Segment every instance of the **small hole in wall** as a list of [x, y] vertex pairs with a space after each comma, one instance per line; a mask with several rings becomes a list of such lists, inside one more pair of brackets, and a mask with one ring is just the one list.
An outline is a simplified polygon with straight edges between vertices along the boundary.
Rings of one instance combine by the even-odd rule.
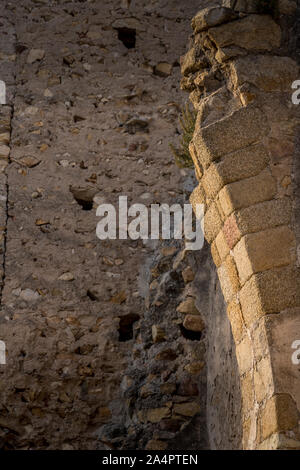
[[78, 198], [74, 196], [74, 197], [76, 201], [81, 207], [83, 210], [87, 211], [92, 210], [93, 206], [93, 200], [89, 201]]
[[126, 48], [130, 49], [135, 48], [136, 42], [136, 31], [137, 30], [129, 28], [124, 27], [120, 28], [116, 28], [116, 29], [118, 33], [118, 39], [123, 43]]
[[120, 317], [119, 326], [119, 341], [121, 342], [125, 342], [130, 340], [133, 339], [133, 324], [140, 319], [139, 315], [135, 314], [129, 314], [124, 316]]
[[88, 290], [87, 293], [87, 298], [88, 296], [90, 300], [95, 301], [99, 300], [99, 299], [92, 291]]
[[201, 332], [195, 332], [188, 330], [181, 324], [180, 327], [181, 333], [184, 338], [187, 339], [194, 341], [199, 341], [201, 338]]

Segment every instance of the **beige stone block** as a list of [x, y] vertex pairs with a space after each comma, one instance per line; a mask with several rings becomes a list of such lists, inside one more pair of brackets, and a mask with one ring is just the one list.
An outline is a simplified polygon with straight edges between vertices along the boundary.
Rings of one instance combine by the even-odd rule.
[[255, 362], [258, 362], [269, 355], [269, 345], [266, 330], [266, 317], [262, 317], [254, 326], [251, 331], [251, 335], [253, 346], [254, 356]]
[[261, 144], [256, 144], [227, 155], [220, 162], [215, 164], [223, 184], [224, 185], [259, 174], [267, 165], [269, 161], [269, 157], [265, 147]]
[[253, 374], [252, 370], [251, 370], [241, 378], [241, 389], [242, 401], [243, 413], [246, 417], [247, 416], [254, 406], [254, 391], [253, 378]]
[[246, 108], [241, 108], [228, 116], [211, 124], [201, 128], [197, 126], [194, 135], [193, 140], [197, 153], [199, 159], [204, 168], [207, 168], [211, 162], [225, 155], [249, 146], [259, 141], [265, 134], [267, 130], [266, 121], [259, 109], [254, 107], [248, 107]]
[[154, 343], [157, 343], [165, 341], [166, 335], [164, 329], [163, 329], [158, 325], [152, 325], [152, 338]]
[[268, 201], [261, 203], [236, 211], [228, 217], [224, 224], [223, 230], [226, 241], [231, 250], [233, 248], [243, 235], [264, 230], [270, 228], [282, 225], [288, 225], [291, 219], [292, 211], [291, 199], [286, 197], [285, 198]]
[[212, 203], [206, 212], [206, 213], [204, 217], [204, 233], [205, 237], [210, 244], [215, 238], [220, 231], [223, 225], [222, 220], [216, 205], [215, 203]]
[[198, 375], [204, 367], [206, 362], [200, 361], [197, 362], [192, 362], [186, 365], [184, 368], [188, 373], [194, 375]]
[[246, 235], [238, 242], [233, 251], [235, 260], [242, 285], [253, 274], [273, 268], [288, 265], [295, 259], [295, 238], [293, 233], [289, 227], [283, 226], [279, 227], [247, 235]]
[[4, 133], [0, 133], [0, 144], [3, 144], [8, 145], [10, 141], [10, 133], [8, 132], [2, 132]]
[[242, 446], [243, 444], [243, 450], [249, 450], [248, 447], [249, 440], [250, 436], [251, 428], [251, 418], [249, 418], [245, 420], [243, 424], [243, 441]]
[[176, 310], [180, 313], [188, 315], [198, 315], [200, 314], [197, 308], [196, 308], [194, 299], [192, 297], [188, 297], [187, 299], [181, 302], [178, 306]]
[[241, 340], [245, 331], [244, 330], [244, 324], [243, 320], [242, 313], [239, 303], [236, 302], [238, 301], [233, 301], [231, 302], [230, 302], [227, 308], [227, 314], [231, 324], [232, 333], [236, 344], [238, 344]]
[[280, 46], [281, 38], [281, 29], [270, 16], [263, 15], [251, 15], [236, 21], [210, 29], [208, 34], [211, 40], [215, 43], [218, 48], [237, 46], [248, 50], [269, 51]]
[[203, 175], [203, 169], [197, 154], [197, 152], [194, 144], [192, 140], [189, 145], [189, 151], [193, 161], [195, 169], [197, 179], [200, 181]]
[[218, 234], [215, 240], [216, 246], [221, 262], [227, 257], [230, 251], [230, 249], [226, 240], [223, 230], [221, 230]]
[[199, 404], [195, 402], [190, 402], [186, 403], [182, 403], [174, 404], [173, 410], [175, 414], [189, 417], [193, 417], [195, 415], [200, 412], [201, 409]]
[[300, 358], [300, 347], [298, 342], [300, 339], [300, 308], [294, 308], [283, 311], [281, 314], [267, 316], [265, 319], [268, 336], [269, 346], [269, 354], [274, 373], [275, 393], [289, 393], [296, 402], [298, 408], [300, 411], [300, 385], [299, 364], [297, 364]]
[[217, 268], [218, 267], [220, 266], [222, 262], [217, 248], [216, 243], [214, 240], [211, 245], [211, 252], [213, 260]]
[[205, 172], [202, 179], [203, 187], [208, 197], [212, 198], [227, 184], [257, 175], [266, 167], [269, 161], [269, 157], [266, 150], [262, 144], [258, 144], [237, 151], [223, 157], [222, 161], [218, 163], [213, 162]]
[[201, 181], [207, 197], [211, 199], [215, 197], [224, 185], [223, 181], [218, 171], [218, 168], [216, 164], [212, 163], [209, 167], [204, 173], [203, 177]]
[[184, 281], [186, 284], [192, 282], [194, 280], [195, 276], [195, 275], [191, 267], [189, 266], [187, 266], [182, 272], [182, 276]]
[[236, 213], [234, 213], [225, 220], [223, 228], [223, 233], [226, 241], [230, 249], [232, 250], [241, 237], [242, 233], [238, 226], [237, 221], [237, 217]]
[[147, 415], [147, 421], [151, 422], [152, 423], [157, 423], [163, 419], [165, 418], [169, 418], [171, 415], [170, 409], [166, 407], [160, 407], [162, 408], [151, 409], [147, 410], [146, 417]]
[[235, 294], [238, 292], [240, 286], [234, 261], [230, 255], [226, 259], [218, 269], [218, 274], [223, 294], [226, 302], [230, 302]]
[[218, 269], [218, 275], [222, 291], [224, 298], [227, 303], [230, 302], [234, 295], [233, 286], [232, 288], [225, 264], [223, 263]]
[[263, 201], [270, 200], [275, 196], [277, 187], [276, 186], [276, 182], [268, 169], [262, 171], [259, 175], [226, 185], [220, 192], [219, 196], [222, 208], [226, 216], [228, 216], [235, 210], [251, 206]]
[[234, 293], [238, 292], [240, 288], [240, 283], [238, 274], [236, 266], [234, 259], [231, 255], [228, 255], [225, 261], [225, 263], [230, 281], [233, 287]]
[[205, 329], [205, 325], [200, 315], [199, 314], [197, 315], [186, 315], [184, 319], [183, 325], [187, 330], [195, 332], [201, 332]]
[[262, 202], [250, 207], [240, 210], [235, 213], [236, 225], [241, 235], [261, 231], [270, 228], [282, 225], [287, 225], [291, 222], [292, 206], [290, 198], [285, 197], [285, 198]]
[[8, 159], [7, 158], [9, 157], [10, 151], [10, 147], [6, 145], [0, 145], [0, 158]]
[[220, 198], [219, 200], [219, 195], [217, 195], [214, 200], [215, 203], [217, 208], [222, 221], [224, 222], [226, 217], [225, 216], [223, 209], [221, 205]]
[[255, 365], [254, 372], [254, 381], [255, 397], [257, 402], [260, 403], [268, 396], [273, 395], [274, 391], [274, 387], [272, 369], [270, 361], [270, 357], [265, 357]]
[[236, 346], [237, 362], [238, 362], [240, 375], [243, 375], [251, 370], [253, 366], [253, 353], [252, 344], [247, 334], [243, 337], [243, 338], [241, 342]]
[[275, 433], [262, 442], [258, 445], [257, 450], [263, 450], [267, 451], [274, 450], [300, 450], [300, 440], [290, 438], [287, 436], [281, 433]]
[[207, 65], [205, 60], [204, 57], [206, 56], [199, 57], [199, 55], [195, 47], [192, 47], [181, 59], [181, 71], [182, 75], [186, 76], [190, 74], [192, 74], [202, 69], [205, 69]]
[[197, 33], [212, 27], [232, 20], [236, 18], [237, 14], [231, 9], [218, 6], [212, 6], [214, 7], [209, 7], [201, 10], [192, 20], [192, 27], [195, 33]]
[[245, 83], [249, 83], [266, 92], [283, 91], [290, 91], [291, 85], [298, 77], [298, 67], [297, 63], [288, 57], [260, 55], [258, 56], [242, 57], [231, 63], [231, 76], [234, 87], [240, 87]]
[[193, 191], [191, 194], [189, 199], [190, 203], [192, 206], [194, 213], [196, 213], [196, 205], [199, 204], [204, 204], [204, 206], [206, 201], [205, 194], [203, 188], [201, 184], [199, 184]]
[[292, 430], [298, 427], [298, 411], [295, 403], [291, 396], [287, 394], [277, 394], [270, 399], [267, 403], [265, 408], [262, 413], [261, 422], [262, 436], [262, 440], [266, 439], [273, 434], [280, 432]]
[[287, 308], [300, 306], [300, 278], [298, 270], [293, 267], [292, 266], [274, 269], [255, 274], [245, 283], [240, 292], [240, 300], [244, 319], [247, 326], [250, 326], [262, 316], [271, 313], [278, 313]]

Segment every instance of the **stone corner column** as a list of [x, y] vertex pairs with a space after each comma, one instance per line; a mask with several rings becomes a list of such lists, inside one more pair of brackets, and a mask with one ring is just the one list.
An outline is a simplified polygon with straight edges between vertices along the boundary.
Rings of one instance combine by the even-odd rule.
[[217, 267], [235, 342], [241, 382], [243, 417], [243, 449], [300, 449], [299, 411], [300, 407], [300, 385], [299, 366], [294, 347], [300, 338], [299, 184], [295, 170], [300, 149], [297, 144], [300, 122], [299, 108], [292, 103], [292, 83], [300, 78], [299, 67], [287, 43], [287, 31], [283, 28], [291, 28], [292, 18], [299, 14], [295, 1], [279, 2], [276, 20], [270, 14], [259, 14], [253, 2], [236, 1], [202, 10], [192, 19], [193, 45], [181, 61], [182, 75], [182, 88], [188, 91], [197, 113], [196, 127], [190, 150], [199, 184], [191, 195], [191, 204], [205, 204], [205, 237], [211, 245], [212, 256]]

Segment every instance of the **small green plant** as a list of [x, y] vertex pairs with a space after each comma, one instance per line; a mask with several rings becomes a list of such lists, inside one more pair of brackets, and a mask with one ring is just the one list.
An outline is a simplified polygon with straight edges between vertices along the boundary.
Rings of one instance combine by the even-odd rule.
[[181, 111], [182, 116], [179, 121], [182, 131], [179, 148], [174, 147], [174, 145], [170, 143], [170, 147], [174, 156], [176, 164], [181, 168], [193, 167], [193, 161], [189, 149], [189, 145], [192, 139], [195, 130], [196, 114], [195, 110], [191, 110], [187, 102], [185, 106]]
[[258, 13], [265, 14], [269, 14], [273, 16], [273, 17], [277, 16], [278, 10], [278, 0], [257, 0], [257, 3]]

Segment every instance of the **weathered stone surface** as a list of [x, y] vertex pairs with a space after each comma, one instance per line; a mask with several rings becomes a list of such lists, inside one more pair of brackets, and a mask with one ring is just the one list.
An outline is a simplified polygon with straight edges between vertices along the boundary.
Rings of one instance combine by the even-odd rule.
[[225, 259], [228, 255], [230, 251], [230, 249], [226, 240], [223, 230], [221, 230], [217, 236], [215, 240], [217, 251], [218, 249], [219, 258], [220, 256], [221, 261], [225, 260]]
[[176, 352], [169, 348], [167, 348], [158, 353], [155, 357], [155, 360], [160, 361], [174, 361], [177, 357], [177, 356]]
[[158, 75], [162, 77], [168, 77], [172, 72], [172, 65], [163, 61], [155, 66], [155, 73]]
[[152, 423], [157, 423], [161, 421], [162, 419], [170, 417], [171, 415], [170, 409], [166, 407], [161, 407], [163, 408], [152, 409], [148, 410], [147, 413], [147, 420], [151, 422]]
[[196, 213], [197, 208], [197, 204], [200, 205], [205, 205], [206, 200], [204, 190], [202, 186], [203, 185], [198, 185], [193, 191], [190, 196], [189, 200], [191, 205], [192, 205], [194, 213]]
[[165, 332], [162, 328], [157, 325], [153, 325], [152, 328], [152, 338], [154, 343], [164, 342], [166, 336]]
[[238, 292], [240, 285], [238, 276], [235, 264], [233, 259], [231, 255], [228, 255], [225, 261], [221, 265], [218, 269], [218, 273], [223, 294], [226, 302], [230, 302], [235, 294]]
[[227, 308], [227, 312], [231, 325], [233, 335], [236, 343], [239, 343], [244, 333], [244, 324], [241, 310], [240, 305], [236, 301], [232, 301], [228, 306]]
[[244, 148], [260, 140], [266, 130], [266, 123], [261, 112], [256, 108], [252, 108], [247, 109], [243, 108], [220, 120], [215, 123], [203, 128], [197, 129], [194, 135], [193, 140], [197, 153], [199, 159], [202, 165], [207, 168], [211, 162], [227, 154]]
[[266, 270], [275, 267], [284, 266], [290, 264], [294, 258], [292, 250], [295, 252], [295, 240], [292, 231], [286, 226], [280, 227], [252, 234], [247, 235], [241, 239], [234, 249], [234, 255], [242, 284], [254, 273]]
[[153, 439], [148, 442], [146, 446], [146, 450], [166, 450], [168, 446], [167, 443], [159, 440], [155, 440]]
[[295, 61], [288, 57], [272, 56], [249, 56], [251, 57], [240, 58], [231, 64], [231, 69], [233, 85], [237, 87], [241, 86], [245, 83], [249, 83], [266, 92], [281, 91], [290, 91], [291, 83], [298, 78], [298, 65]]
[[266, 314], [273, 313], [278, 313], [286, 308], [300, 306], [300, 288], [299, 274], [297, 269], [292, 267], [282, 267], [284, 268], [274, 269], [253, 275], [245, 284], [240, 291], [240, 299], [244, 318], [247, 325], [249, 326], [253, 323], [260, 317]]
[[183, 326], [188, 330], [196, 332], [201, 332], [204, 330], [205, 326], [205, 325], [202, 319], [199, 314], [197, 315], [186, 315], [184, 319]]
[[216, 204], [212, 203], [207, 211], [206, 211], [204, 219], [204, 235], [208, 242], [212, 242], [216, 237], [222, 227], [222, 219], [219, 212]]
[[203, 56], [198, 56], [196, 48], [191, 48], [186, 55], [182, 57], [181, 62], [181, 71], [183, 75], [188, 75], [190, 74], [206, 68], [207, 63]]
[[216, 196], [219, 191], [227, 184], [256, 175], [266, 167], [269, 160], [269, 157], [266, 150], [263, 145], [259, 144], [260, 145], [254, 145], [225, 156], [219, 163], [213, 162], [206, 171], [201, 181], [202, 184], [207, 196], [211, 198]]
[[252, 369], [251, 371], [244, 375], [241, 380], [241, 386], [243, 401], [242, 405], [243, 407], [243, 411], [244, 415], [248, 415], [251, 410], [253, 410], [254, 404], [254, 397], [253, 380], [253, 376]]
[[248, 372], [252, 369], [253, 365], [253, 351], [251, 342], [247, 334], [246, 334], [236, 348], [237, 355], [237, 359], [239, 367], [240, 374], [242, 375]]
[[195, 315], [199, 315], [199, 312], [196, 306], [195, 305], [195, 301], [192, 297], [188, 297], [188, 298], [179, 304], [176, 310], [180, 313], [184, 314]]
[[229, 247], [232, 249], [240, 238], [246, 234], [260, 231], [277, 226], [289, 224], [292, 215], [291, 206], [291, 200], [288, 198], [282, 198], [263, 202], [235, 212], [225, 221], [223, 229], [224, 235]]
[[216, 44], [218, 48], [222, 48], [230, 46], [237, 46], [248, 50], [269, 51], [280, 46], [281, 36], [281, 29], [270, 16], [251, 15], [236, 21], [210, 29], [208, 34], [211, 40]]
[[182, 272], [182, 276], [185, 283], [188, 283], [193, 281], [195, 277], [195, 275], [191, 267], [189, 266], [187, 266]]
[[278, 0], [278, 11], [282, 14], [286, 15], [290, 15], [294, 14], [297, 8], [297, 2], [294, 0]]
[[203, 175], [203, 168], [198, 157], [196, 149], [194, 144], [192, 140], [189, 145], [189, 151], [193, 161], [195, 168], [196, 178], [197, 176], [198, 181], [200, 181]]
[[275, 196], [277, 188], [276, 183], [269, 170], [267, 169], [256, 176], [242, 180], [238, 182], [235, 182], [224, 187], [221, 191], [219, 195], [221, 206], [226, 216], [228, 216], [235, 210], [251, 206], [264, 201], [270, 200]]
[[[201, 27], [205, 12], [199, 18], [199, 32], [192, 40], [211, 65], [203, 72], [186, 75], [190, 81], [191, 101], [198, 112], [191, 150], [202, 198], [206, 205], [205, 230], [216, 266], [235, 340], [241, 385], [243, 408], [243, 444], [245, 448], [298, 448], [298, 430], [294, 419], [295, 440], [291, 439], [293, 426], [289, 427], [283, 422], [281, 408], [275, 406], [273, 422], [278, 422], [271, 430], [264, 429], [268, 420], [272, 422], [271, 416], [260, 421], [260, 417], [266, 412], [265, 404], [272, 394], [281, 395], [290, 394], [292, 400], [299, 395], [299, 382], [290, 366], [283, 371], [284, 361], [289, 364], [288, 347], [292, 342], [290, 333], [298, 328], [294, 318], [292, 329], [290, 319], [297, 316], [300, 305], [300, 288], [296, 249], [297, 245], [293, 225], [299, 214], [292, 216], [292, 205], [297, 208], [294, 197], [298, 183], [294, 176], [298, 171], [292, 167], [292, 159], [296, 160], [295, 141], [295, 127], [299, 120], [297, 109], [290, 104], [290, 86], [298, 76], [299, 66], [288, 56], [297, 57], [296, 46], [282, 45], [281, 37], [286, 37], [288, 20], [277, 13], [290, 15], [295, 9], [295, 2], [283, 1], [269, 7], [254, 1], [238, 0], [224, 0], [222, 5], [239, 13], [239, 19], [209, 28]], [[210, 74], [215, 81], [211, 87], [206, 87], [205, 80]], [[284, 339], [279, 336], [281, 322]], [[295, 407], [294, 417], [300, 414]]]
[[[187, 265], [184, 260], [174, 273], [172, 266], [174, 252], [161, 254], [162, 241], [148, 242], [142, 247], [134, 240], [98, 240], [95, 233], [97, 221], [96, 207], [106, 202], [117, 208], [119, 194], [127, 195], [134, 201], [152, 202], [149, 194], [159, 203], [183, 202], [183, 185], [188, 175], [178, 170], [169, 149], [169, 141], [176, 145], [179, 110], [186, 101], [179, 89], [178, 58], [185, 53], [191, 19], [199, 7], [197, 0], [191, 0], [183, 6], [172, 0], [172, 5], [157, 4], [159, 16], [149, 22], [153, 7], [145, 0], [138, 2], [121, 1], [86, 2], [83, 9], [66, 2], [13, 1], [1, 14], [0, 35], [0, 78], [7, 83], [7, 106], [0, 106], [0, 143], [5, 146], [0, 175], [0, 268], [1, 294], [2, 321], [0, 340], [6, 342], [8, 366], [1, 366], [0, 405], [12, 411], [8, 421], [0, 423], [0, 448], [68, 449], [71, 445], [75, 450], [105, 449], [105, 441], [117, 448], [145, 448], [150, 440], [161, 440], [153, 435], [159, 424], [146, 421], [138, 422], [138, 411], [165, 407], [169, 416], [172, 403], [165, 404], [160, 386], [170, 379], [176, 383], [186, 374], [179, 358], [187, 344], [192, 342], [183, 337], [179, 324], [172, 323], [184, 284], [180, 273]], [[160, 285], [162, 275], [169, 275], [159, 294], [169, 306], [150, 312], [144, 307], [143, 297], [148, 289], [149, 262], [161, 256], [169, 256], [157, 278]], [[152, 341], [152, 324], [165, 330], [167, 346]], [[169, 353], [157, 362], [154, 357], [163, 349], [175, 351], [174, 361]], [[182, 424], [189, 424], [190, 418], [180, 416], [177, 432]], [[5, 241], [6, 266], [2, 273], [4, 237]], [[196, 439], [194, 432], [189, 439], [199, 443], [201, 422]], [[134, 409], [125, 425], [128, 406]], [[178, 240], [176, 250], [184, 248]], [[14, 432], [6, 432], [13, 425]]]
[[190, 374], [195, 375], [199, 375], [199, 374], [202, 370], [204, 368], [205, 364], [203, 361], [200, 361], [196, 362], [192, 362], [186, 365], [184, 369]]
[[8, 158], [9, 154], [10, 154], [10, 150], [9, 146], [5, 145], [0, 145], [0, 156], [1, 160], [3, 157], [4, 159]]
[[235, 12], [229, 8], [221, 7], [210, 7], [200, 11], [192, 20], [192, 26], [195, 33], [197, 33], [217, 25], [230, 21], [236, 18], [237, 16]]
[[28, 55], [27, 59], [27, 63], [30, 64], [34, 63], [35, 61], [39, 61], [43, 59], [45, 55], [45, 51], [42, 49], [31, 49]]
[[267, 395], [271, 395], [274, 391], [274, 387], [272, 370], [270, 357], [263, 358], [255, 365], [253, 378], [254, 382], [255, 396], [258, 403], [261, 403], [265, 399]]
[[294, 401], [289, 394], [279, 394], [274, 396], [268, 401], [264, 410], [263, 411], [261, 420], [262, 440], [266, 439], [274, 433], [282, 431], [286, 431], [295, 429], [298, 425], [298, 411]]
[[189, 403], [184, 403], [174, 404], [173, 410], [175, 414], [192, 417], [199, 413], [200, 409], [201, 409], [198, 403], [194, 402], [187, 402]]

